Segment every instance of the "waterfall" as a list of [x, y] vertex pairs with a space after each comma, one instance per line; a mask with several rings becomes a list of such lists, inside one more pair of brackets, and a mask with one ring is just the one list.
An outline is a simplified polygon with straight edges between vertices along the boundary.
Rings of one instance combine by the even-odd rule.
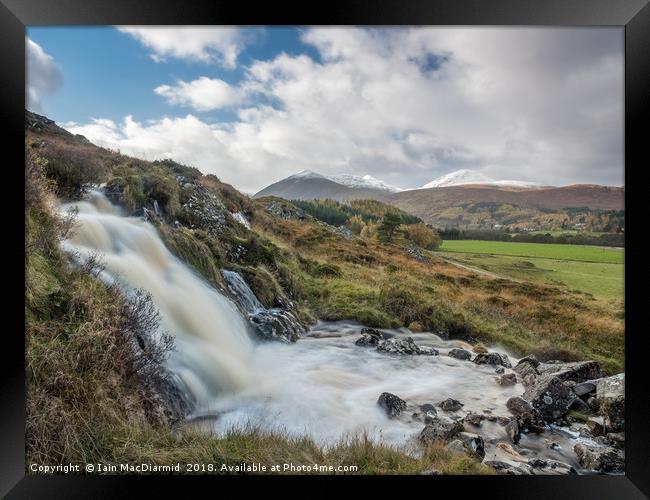
[[207, 284], [195, 273], [168, 250], [152, 225], [138, 217], [126, 217], [99, 192], [91, 192], [89, 200], [60, 206], [60, 210], [77, 209], [78, 215], [72, 237], [63, 243], [64, 250], [84, 260], [97, 253], [105, 268], [99, 276], [109, 284], [117, 279], [120, 286], [127, 294], [136, 289], [143, 289], [150, 293], [161, 315], [160, 328], [175, 336], [176, 350], [172, 352], [167, 362], [170, 370], [179, 377], [185, 388], [199, 404], [208, 402], [221, 394], [239, 391], [252, 383], [254, 375], [250, 368], [253, 344], [248, 323], [231, 300]]

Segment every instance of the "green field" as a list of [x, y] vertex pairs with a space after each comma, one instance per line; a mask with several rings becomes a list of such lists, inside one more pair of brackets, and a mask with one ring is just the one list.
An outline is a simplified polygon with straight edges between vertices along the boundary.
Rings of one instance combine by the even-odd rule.
[[473, 240], [445, 240], [440, 248], [441, 251], [480, 254], [541, 258], [568, 261], [575, 261], [599, 263], [624, 264], [624, 250], [615, 248], [580, 245], [532, 243]]
[[598, 263], [547, 259], [539, 258], [525, 258], [508, 256], [453, 253], [453, 260], [465, 265], [482, 269], [504, 277], [562, 286], [570, 290], [591, 294], [595, 297], [610, 299], [624, 299], [624, 268], [623, 264]]

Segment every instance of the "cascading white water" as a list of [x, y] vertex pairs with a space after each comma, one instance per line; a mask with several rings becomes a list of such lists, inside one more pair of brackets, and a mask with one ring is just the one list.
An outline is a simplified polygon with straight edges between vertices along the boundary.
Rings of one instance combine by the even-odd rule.
[[150, 293], [161, 314], [161, 328], [175, 336], [176, 349], [168, 360], [169, 368], [178, 376], [199, 404], [204, 404], [222, 393], [240, 390], [252, 382], [253, 373], [249, 367], [253, 346], [247, 324], [232, 301], [209, 286], [166, 248], [153, 226], [140, 218], [123, 216], [101, 193], [91, 192], [89, 200], [60, 206], [61, 211], [76, 207], [78, 211], [77, 221], [71, 238], [63, 243], [65, 251], [76, 252], [82, 260], [97, 253], [106, 269], [99, 277], [110, 283], [117, 278], [124, 290], [143, 289]]
[[[414, 440], [423, 426], [422, 421], [412, 417], [389, 419], [376, 403], [378, 395], [386, 391], [395, 393], [414, 407], [425, 403], [434, 404], [449, 397], [461, 400], [465, 405], [460, 413], [489, 411], [496, 415], [507, 415], [506, 400], [524, 391], [522, 384], [503, 388], [494, 382], [494, 367], [458, 360], [446, 355], [452, 347], [463, 346], [461, 341], [444, 341], [430, 333], [411, 334], [419, 345], [435, 347], [441, 356], [393, 356], [355, 345], [362, 325], [347, 322], [321, 323], [295, 344], [272, 342], [253, 343], [247, 321], [231, 300], [207, 284], [167, 249], [153, 226], [140, 218], [124, 216], [99, 193], [92, 193], [89, 200], [61, 206], [63, 211], [73, 207], [78, 208], [78, 223], [73, 237], [64, 243], [64, 248], [84, 259], [99, 253], [106, 270], [99, 276], [110, 283], [117, 278], [126, 291], [141, 287], [150, 293], [161, 314], [163, 328], [175, 336], [177, 349], [169, 359], [169, 367], [182, 381], [197, 401], [197, 416], [210, 416], [199, 420], [217, 432], [250, 424], [272, 430], [282, 429], [292, 434], [307, 434], [324, 444], [336, 442], [343, 437], [368, 432], [371, 438], [398, 445]], [[576, 441], [593, 442], [561, 430], [548, 430], [542, 436], [524, 435], [521, 446], [536, 456], [560, 460], [578, 466], [571, 450]], [[494, 443], [508, 440], [504, 427], [492, 422], [484, 422], [480, 431], [486, 440], [487, 457], [502, 459]], [[242, 306], [249, 314], [264, 309], [239, 276], [227, 276], [244, 300]], [[401, 336], [407, 332], [392, 330], [384, 333]], [[558, 446], [549, 448], [549, 441]]]

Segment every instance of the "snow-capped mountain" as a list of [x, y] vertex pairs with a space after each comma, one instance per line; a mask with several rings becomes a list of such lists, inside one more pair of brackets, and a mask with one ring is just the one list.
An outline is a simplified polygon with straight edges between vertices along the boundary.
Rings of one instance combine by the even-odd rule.
[[326, 176], [310, 170], [302, 170], [288, 177], [285, 179], [327, 179], [342, 185], [354, 188], [363, 188], [378, 189], [390, 192], [398, 192], [402, 189], [390, 185], [380, 180], [369, 175], [360, 176], [355, 174], [343, 173], [335, 175]]
[[333, 181], [350, 187], [359, 188], [368, 188], [379, 189], [391, 192], [398, 192], [402, 189], [390, 185], [369, 175], [359, 176], [360, 175], [342, 173], [344, 174], [340, 174], [327, 177]]
[[484, 184], [501, 186], [522, 187], [531, 187], [542, 186], [534, 182], [511, 180], [495, 180], [481, 173], [466, 169], [460, 169], [437, 178], [417, 189], [423, 189], [472, 184]]

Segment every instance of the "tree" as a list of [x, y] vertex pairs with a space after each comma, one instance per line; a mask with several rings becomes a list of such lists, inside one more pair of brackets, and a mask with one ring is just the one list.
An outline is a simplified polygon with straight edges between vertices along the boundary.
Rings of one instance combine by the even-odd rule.
[[398, 214], [392, 213], [386, 213], [383, 218], [379, 226], [377, 231], [379, 239], [382, 242], [387, 243], [391, 242], [397, 230], [401, 224], [402, 220]]
[[437, 232], [423, 223], [404, 226], [404, 232], [409, 240], [416, 245], [422, 248], [431, 250], [436, 248], [441, 244], [441, 240]]

